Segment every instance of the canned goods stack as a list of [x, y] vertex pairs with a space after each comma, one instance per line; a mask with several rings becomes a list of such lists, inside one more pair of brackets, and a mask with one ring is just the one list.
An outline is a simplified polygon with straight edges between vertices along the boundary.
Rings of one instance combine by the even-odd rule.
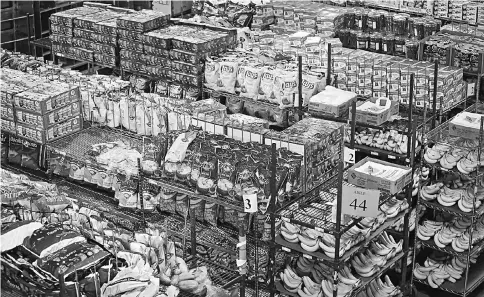
[[340, 39], [344, 47], [356, 49], [361, 49], [373, 52], [417, 59], [418, 51], [419, 41], [433, 34], [439, 30], [440, 24], [441, 23], [429, 18], [415, 18], [405, 13], [395, 13], [377, 10], [372, 10], [360, 8], [352, 8], [345, 11], [343, 15], [344, 22], [336, 29], [336, 34]]
[[38, 76], [9, 69], [3, 69], [2, 85], [8, 86], [2, 94], [2, 130], [5, 130], [24, 139], [30, 140], [36, 143], [44, 143], [72, 133], [82, 128], [81, 106], [80, 96], [78, 87], [62, 82], [53, 83], [46, 79]]
[[[429, 62], [411, 60], [374, 53], [369, 54], [367, 51], [343, 49], [343, 51], [333, 52], [334, 60], [334, 72], [337, 76], [337, 84], [338, 88], [351, 91], [363, 96], [376, 97], [385, 97], [404, 105], [409, 105], [410, 89], [410, 74], [415, 73], [414, 90], [414, 98], [416, 106], [423, 107], [425, 103], [429, 106], [433, 96], [434, 64]], [[437, 110], [445, 110], [467, 97], [462, 68], [447, 66], [439, 69], [438, 77]]]

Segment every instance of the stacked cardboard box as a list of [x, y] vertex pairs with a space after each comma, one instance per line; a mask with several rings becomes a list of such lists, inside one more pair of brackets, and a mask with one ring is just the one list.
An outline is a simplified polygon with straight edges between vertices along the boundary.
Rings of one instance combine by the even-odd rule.
[[81, 106], [79, 88], [62, 82], [57, 82], [54, 84], [49, 80], [33, 75], [20, 72], [16, 70], [4, 69], [4, 76], [2, 76], [2, 114], [2, 129], [23, 138], [31, 140], [37, 143], [45, 143], [76, 131], [82, 129]]
[[[434, 64], [426, 61], [419, 61], [390, 56], [358, 50], [344, 50], [333, 53], [333, 66], [334, 72], [337, 76], [337, 84], [338, 88], [351, 91], [363, 96], [386, 97], [405, 105], [409, 105], [410, 91], [410, 77], [413, 72], [415, 76], [414, 83], [414, 104], [421, 107], [425, 104], [430, 107], [433, 96]], [[465, 98], [466, 92], [462, 68], [447, 66], [439, 69], [437, 80], [438, 87], [437, 98], [437, 109], [446, 109]]]

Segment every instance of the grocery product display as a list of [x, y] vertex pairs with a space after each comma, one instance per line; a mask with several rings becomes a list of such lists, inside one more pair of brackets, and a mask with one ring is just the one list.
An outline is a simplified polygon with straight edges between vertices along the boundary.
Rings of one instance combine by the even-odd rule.
[[271, 297], [405, 297], [444, 293], [473, 297], [482, 293], [484, 232], [484, 107], [481, 94], [484, 55], [482, 51], [481, 2], [470, 0], [455, 4], [444, 1], [296, 1], [194, 0], [191, 13], [183, 12], [180, 18], [158, 10], [165, 3], [153, 3], [152, 9], [127, 9], [121, 3], [82, 2], [76, 8], [60, 7], [48, 13], [49, 37], [38, 39], [37, 27], [27, 41], [35, 50], [27, 53], [1, 49], [1, 159], [2, 295], [22, 296]]

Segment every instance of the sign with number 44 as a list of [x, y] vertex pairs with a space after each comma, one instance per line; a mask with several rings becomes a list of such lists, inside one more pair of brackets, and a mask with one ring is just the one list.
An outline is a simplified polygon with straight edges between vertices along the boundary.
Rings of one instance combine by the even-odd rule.
[[367, 189], [345, 185], [343, 185], [342, 198], [342, 213], [345, 214], [358, 216], [365, 217], [377, 217], [379, 212], [379, 205], [380, 191]]

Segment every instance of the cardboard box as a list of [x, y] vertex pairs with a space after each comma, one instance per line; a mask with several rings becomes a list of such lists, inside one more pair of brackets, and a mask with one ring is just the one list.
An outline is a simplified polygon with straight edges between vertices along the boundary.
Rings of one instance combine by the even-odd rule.
[[78, 116], [59, 123], [47, 129], [42, 129], [38, 127], [35, 128], [28, 125], [18, 123], [16, 129], [18, 136], [40, 143], [46, 143], [81, 130], [82, 128], [82, 117]]
[[[412, 181], [412, 169], [405, 166], [398, 165], [391, 163], [368, 157], [366, 157], [348, 170], [348, 182], [359, 187], [371, 189], [378, 189], [387, 192], [391, 194], [395, 194], [399, 192], [408, 184]], [[392, 181], [378, 177], [368, 174], [356, 171], [355, 169], [360, 167], [370, 161], [387, 166], [399, 168], [406, 170], [407, 172], [396, 181]]]
[[449, 135], [463, 138], [468, 139], [479, 140], [480, 128], [474, 128], [460, 124], [454, 120], [459, 117], [462, 119], [468, 119], [470, 122], [479, 123], [480, 119], [484, 116], [484, 114], [480, 114], [463, 112], [459, 114], [455, 117], [449, 122]]
[[55, 84], [47, 83], [38, 85], [25, 92], [19, 93], [14, 95], [14, 105], [19, 108], [30, 111], [34, 113], [42, 115], [68, 105], [75, 102], [78, 102], [80, 98], [79, 87], [75, 87], [61, 82]]
[[33, 126], [37, 128], [47, 129], [59, 123], [80, 115], [81, 115], [81, 102], [77, 101], [51, 112], [44, 115], [40, 115], [25, 109], [19, 108], [18, 107], [15, 111], [16, 118], [18, 123], [29, 126]]
[[6, 131], [10, 133], [16, 134], [16, 123], [12, 120], [3, 119], [0, 121], [1, 123], [1, 129], [2, 131]]
[[[397, 101], [394, 101], [389, 99], [391, 102], [390, 108], [378, 114], [376, 114], [364, 111], [356, 110], [356, 123], [364, 123], [372, 125], [380, 125], [384, 123], [389, 120], [391, 116], [398, 113], [399, 106]], [[375, 102], [378, 98], [371, 98], [370, 101]], [[352, 111], [350, 109], [350, 119], [352, 115]]]

